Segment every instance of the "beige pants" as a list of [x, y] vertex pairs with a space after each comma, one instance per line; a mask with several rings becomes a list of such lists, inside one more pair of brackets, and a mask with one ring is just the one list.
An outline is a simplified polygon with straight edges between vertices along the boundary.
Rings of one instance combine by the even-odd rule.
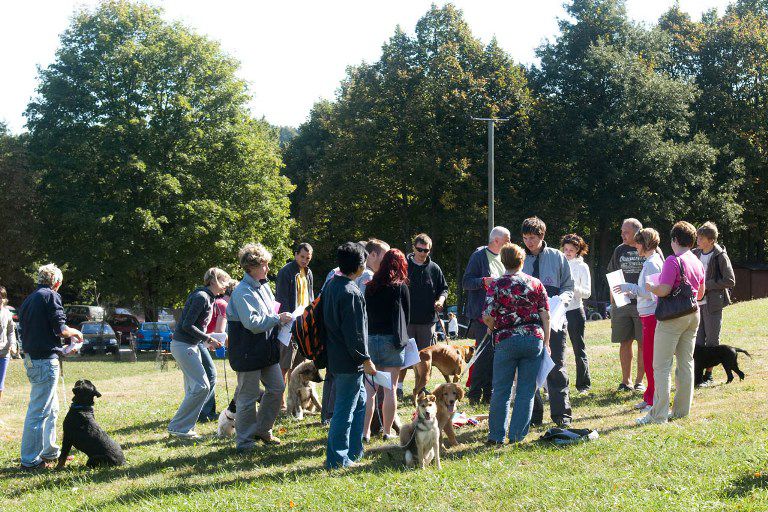
[[695, 338], [700, 318], [698, 311], [680, 318], [664, 321], [659, 321], [656, 328], [654, 340], [653, 366], [655, 381], [654, 403], [649, 415], [653, 422], [660, 423], [666, 422], [669, 414], [670, 392], [670, 377], [672, 366], [673, 356], [677, 358], [677, 365], [675, 373], [675, 382], [676, 392], [672, 414], [674, 418], [680, 418], [688, 415], [692, 404], [694, 383], [693, 379], [694, 368], [693, 355], [695, 343]]

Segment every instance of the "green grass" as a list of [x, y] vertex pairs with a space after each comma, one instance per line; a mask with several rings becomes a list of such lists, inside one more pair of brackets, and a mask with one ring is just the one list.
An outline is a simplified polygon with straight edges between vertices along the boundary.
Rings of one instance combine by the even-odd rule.
[[[535, 429], [521, 447], [485, 448], [487, 425], [458, 429], [461, 446], [443, 452], [443, 470], [404, 470], [401, 452], [378, 441], [371, 444], [361, 467], [329, 473], [322, 469], [327, 431], [313, 417], [301, 423], [278, 419], [284, 445], [241, 456], [235, 452], [233, 440], [214, 437], [215, 424], [200, 425], [198, 431], [206, 435], [196, 443], [169, 440], [165, 429], [182, 396], [181, 372], [172, 365], [170, 371], [160, 372], [150, 359], [134, 364], [84, 358], [65, 363], [67, 388], [79, 377], [93, 380], [104, 395], [97, 403], [96, 414], [100, 424], [123, 446], [129, 464], [121, 468], [86, 470], [84, 456], [78, 452], [65, 471], [31, 475], [18, 471], [20, 434], [29, 390], [20, 360], [12, 361], [0, 410], [0, 507], [4, 510], [234, 510], [245, 509], [293, 510], [409, 510], [417, 507], [432, 510], [564, 510], [583, 511], [644, 510], [768, 511], [768, 459], [766, 455], [768, 374], [764, 348], [768, 342], [768, 299], [734, 305], [726, 309], [723, 342], [750, 350], [754, 358], [739, 357], [747, 380], [696, 391], [691, 417], [662, 426], [635, 427], [632, 406], [640, 396], [615, 393], [619, 378], [617, 347], [611, 345], [609, 322], [588, 323], [587, 340], [595, 393], [572, 401], [576, 426], [595, 428], [601, 433], [598, 440], [564, 449], [535, 442], [544, 429]], [[223, 362], [219, 361], [218, 405], [224, 405]], [[715, 371], [716, 381], [725, 382], [722, 368]], [[403, 419], [411, 414], [410, 406], [400, 410]], [[482, 408], [460, 408], [468, 412], [487, 412]], [[232, 392], [234, 373], [227, 371]], [[572, 353], [568, 354], [569, 370], [573, 370]], [[413, 384], [410, 374], [405, 389]]]

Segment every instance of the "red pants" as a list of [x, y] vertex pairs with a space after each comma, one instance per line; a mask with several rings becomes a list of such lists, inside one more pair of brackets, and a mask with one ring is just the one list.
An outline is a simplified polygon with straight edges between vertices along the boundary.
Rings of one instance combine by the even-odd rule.
[[653, 405], [653, 400], [655, 387], [654, 383], [653, 362], [653, 356], [654, 338], [657, 322], [655, 315], [640, 316], [642, 328], [643, 342], [643, 359], [647, 383], [646, 391], [643, 396], [644, 401], [649, 405]]

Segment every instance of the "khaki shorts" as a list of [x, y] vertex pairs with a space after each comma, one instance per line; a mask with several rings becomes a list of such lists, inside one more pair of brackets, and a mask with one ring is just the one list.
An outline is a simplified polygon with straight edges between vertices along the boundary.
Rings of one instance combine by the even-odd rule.
[[620, 308], [613, 307], [611, 311], [611, 339], [612, 343], [618, 343], [635, 340], [642, 344], [642, 326], [637, 308], [635, 304], [629, 304]]
[[435, 332], [435, 323], [430, 324], [409, 324], [407, 327], [407, 333], [410, 338], [415, 338], [418, 350], [421, 350], [434, 344]]

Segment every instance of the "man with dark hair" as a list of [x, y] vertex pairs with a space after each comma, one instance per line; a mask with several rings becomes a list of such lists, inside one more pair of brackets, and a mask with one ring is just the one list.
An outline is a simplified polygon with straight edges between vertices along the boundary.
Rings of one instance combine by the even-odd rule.
[[[502, 246], [510, 241], [510, 230], [501, 226], [497, 226], [492, 229], [489, 235], [488, 245], [480, 247], [474, 252], [470, 258], [462, 279], [462, 287], [467, 293], [467, 299], [465, 313], [469, 320], [468, 335], [476, 339], [476, 350], [489, 331], [481, 318], [485, 304], [486, 292], [491, 282], [504, 274], [505, 270], [500, 258], [500, 251]], [[494, 344], [488, 339], [470, 370], [470, 389], [466, 397], [471, 403], [490, 402], [492, 389]]]
[[[294, 254], [294, 259], [282, 267], [278, 273], [275, 286], [275, 300], [280, 303], [279, 313], [285, 312], [292, 313], [299, 307], [306, 307], [314, 300], [313, 281], [313, 275], [309, 265], [312, 258], [313, 250], [309, 243], [303, 242], [298, 245]], [[288, 346], [280, 344], [280, 366], [287, 388], [287, 380], [292, 369], [304, 360], [298, 352], [298, 346], [292, 339]], [[282, 409], [287, 405], [283, 396]]]
[[[574, 295], [574, 283], [571, 275], [570, 266], [564, 254], [559, 250], [548, 247], [544, 239], [546, 232], [546, 224], [536, 216], [524, 220], [521, 227], [521, 232], [526, 249], [526, 255], [523, 267], [523, 272], [539, 279], [544, 286], [549, 297], [559, 296], [564, 306], [568, 306]], [[551, 330], [550, 335], [551, 356], [555, 366], [546, 379], [550, 398], [551, 419], [561, 428], [569, 426], [572, 420], [572, 414], [569, 397], [569, 382], [565, 363], [566, 330], [564, 325], [560, 331]], [[533, 424], [540, 424], [543, 420], [543, 403], [538, 389], [534, 397]]]
[[[407, 255], [410, 302], [410, 322], [407, 327], [407, 335], [416, 340], [418, 351], [434, 344], [435, 324], [438, 319], [438, 312], [442, 311], [448, 292], [448, 286], [440, 266], [429, 258], [433, 241], [427, 234], [421, 233], [414, 238], [413, 245], [413, 252]], [[403, 369], [400, 373], [397, 394], [402, 399], [402, 383], [408, 369]]]
[[[618, 391], [630, 392], [634, 390], [641, 392], [646, 391], [643, 383], [644, 369], [642, 345], [642, 326], [637, 308], [637, 298], [632, 298], [630, 304], [617, 308], [611, 295], [612, 308], [611, 313], [611, 342], [620, 344], [620, 360], [622, 375], [622, 381], [618, 387]], [[634, 237], [643, 227], [638, 219], [628, 218], [623, 221], [621, 228], [622, 244], [616, 247], [607, 268], [608, 273], [621, 269], [626, 283], [645, 285], [638, 281], [645, 259], [639, 255], [634, 243]], [[631, 377], [632, 361], [633, 356], [632, 347], [633, 340], [637, 340], [637, 367], [635, 380], [633, 385]]]
[[[707, 222], [697, 229], [697, 247], [692, 251], [699, 259], [703, 265], [705, 276], [705, 295], [699, 303], [700, 313], [700, 321], [696, 338], [696, 345], [715, 346], [720, 345], [720, 335], [722, 323], [722, 311], [731, 301], [729, 289], [735, 287], [735, 274], [730, 260], [724, 247], [717, 244], [719, 232], [714, 222]], [[708, 386], [713, 385], [712, 368], [706, 368], [702, 386]]]
[[368, 354], [366, 305], [364, 297], [354, 282], [363, 272], [366, 256], [364, 248], [357, 243], [348, 242], [337, 248], [337, 258], [340, 274], [332, 279], [323, 290], [322, 307], [324, 327], [323, 335], [328, 355], [328, 373], [332, 373], [335, 381], [335, 404], [328, 434], [326, 469], [332, 469], [352, 465], [363, 456], [362, 436], [365, 415], [366, 393], [363, 380], [363, 374], [375, 375], [376, 369]]

